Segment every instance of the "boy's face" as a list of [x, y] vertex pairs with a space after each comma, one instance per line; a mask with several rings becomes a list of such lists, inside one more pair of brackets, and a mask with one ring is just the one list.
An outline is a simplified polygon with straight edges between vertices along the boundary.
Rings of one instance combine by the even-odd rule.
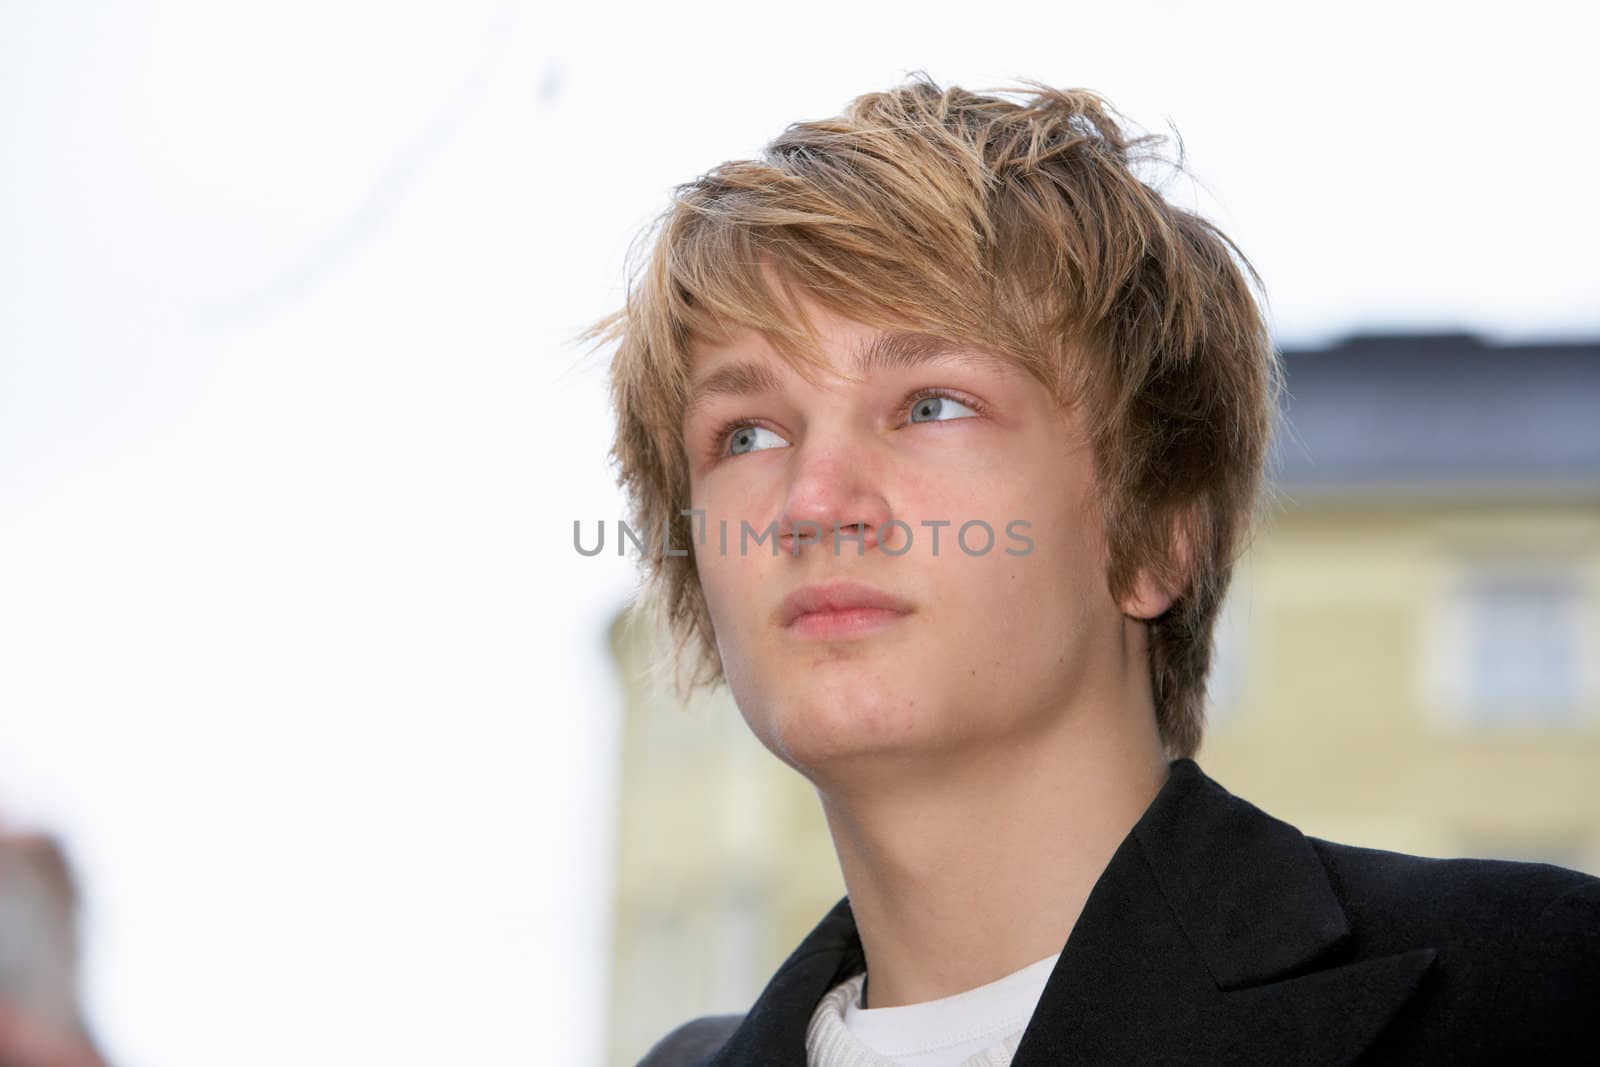
[[[1104, 574], [1101, 533], [1092, 508], [1092, 459], [1075, 419], [1029, 374], [971, 351], [882, 361], [855, 384], [836, 376], [855, 369], [855, 355], [883, 332], [806, 303], [833, 373], [818, 387], [798, 376], [754, 332], [695, 349], [684, 441], [690, 464], [691, 506], [705, 512], [703, 542], [692, 547], [730, 689], [750, 728], [775, 755], [819, 783], [857, 767], [885, 768], [884, 755], [934, 757], [1027, 744], [1070, 717], [1119, 703], [1128, 670], [1144, 671], [1141, 627], [1111, 599]], [[900, 601], [903, 611], [814, 614], [790, 621], [785, 600], [799, 589], [841, 580], [863, 583]], [[729, 370], [742, 363], [766, 372], [777, 388], [759, 392], [756, 378]], [[1139, 598], [1127, 606], [1142, 618], [1165, 606]], [[743, 393], [701, 388], [715, 375]], [[673, 544], [684, 546], [690, 520], [681, 521]], [[719, 440], [718, 430], [732, 419], [743, 425]]]

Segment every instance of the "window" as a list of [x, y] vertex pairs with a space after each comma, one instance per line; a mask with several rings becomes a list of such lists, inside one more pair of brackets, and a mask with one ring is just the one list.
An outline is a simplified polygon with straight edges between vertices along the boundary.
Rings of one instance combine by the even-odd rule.
[[1574, 724], [1585, 697], [1584, 626], [1585, 596], [1576, 569], [1530, 561], [1520, 564], [1505, 562], [1472, 564], [1454, 586], [1447, 683], [1455, 706], [1463, 720], [1473, 725]]

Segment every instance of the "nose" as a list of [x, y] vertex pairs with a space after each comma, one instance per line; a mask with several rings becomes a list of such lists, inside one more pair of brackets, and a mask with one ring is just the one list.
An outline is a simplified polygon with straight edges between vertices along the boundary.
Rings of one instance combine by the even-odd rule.
[[807, 545], [832, 546], [830, 554], [864, 553], [877, 547], [891, 514], [877, 466], [861, 448], [852, 447], [842, 434], [825, 440], [814, 437], [798, 448], [794, 460], [796, 466], [779, 523], [781, 550], [796, 555]]

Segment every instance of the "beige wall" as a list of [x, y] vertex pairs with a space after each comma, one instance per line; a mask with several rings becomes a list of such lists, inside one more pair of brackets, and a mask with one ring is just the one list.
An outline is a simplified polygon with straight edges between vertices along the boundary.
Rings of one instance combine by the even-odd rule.
[[[1492, 512], [1438, 501], [1303, 508], [1278, 517], [1242, 566], [1229, 605], [1242, 615], [1244, 679], [1235, 705], [1219, 709], [1199, 761], [1230, 789], [1317, 836], [1431, 855], [1496, 855], [1542, 858], [1600, 871], [1600, 809], [1594, 784], [1600, 767], [1600, 705], [1592, 669], [1600, 643], [1600, 507], [1528, 502]], [[1449, 694], [1448, 679], [1465, 657], [1453, 591], [1462, 579], [1491, 564], [1573, 575], [1584, 595], [1578, 634], [1588, 689], [1565, 723], [1474, 725]]]

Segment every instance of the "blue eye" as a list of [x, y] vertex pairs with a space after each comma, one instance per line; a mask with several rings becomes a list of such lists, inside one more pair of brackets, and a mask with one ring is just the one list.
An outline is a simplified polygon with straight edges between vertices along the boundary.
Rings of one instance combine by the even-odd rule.
[[[947, 405], [953, 405], [957, 408], [966, 410], [969, 415], [957, 415], [956, 418], [972, 417], [979, 414], [968, 405], [952, 396], [942, 393], [932, 393], [921, 396], [913, 402], [909, 416], [913, 422], [922, 421], [951, 421], [947, 419], [939, 419], [940, 415], [945, 413]], [[918, 416], [926, 416], [920, 420]]]
[[782, 443], [782, 438], [765, 427], [751, 424], [743, 424], [733, 428], [728, 437], [728, 445], [729, 453], [733, 455], [739, 455], [761, 450], [755, 446], [756, 435], [760, 433], [767, 433]]

